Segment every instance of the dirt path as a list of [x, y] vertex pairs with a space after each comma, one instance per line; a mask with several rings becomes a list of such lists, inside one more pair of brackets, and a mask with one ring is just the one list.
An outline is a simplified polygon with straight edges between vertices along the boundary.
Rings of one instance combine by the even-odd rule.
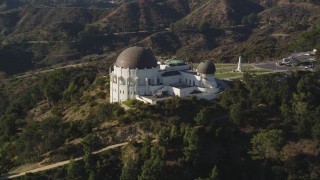
[[57, 67], [53, 67], [48, 69], [33, 71], [35, 72], [25, 72], [25, 73], [12, 76], [12, 77], [17, 78], [23, 78], [28, 77], [32, 75], [35, 75], [44, 73], [51, 72], [55, 70], [62, 69], [77, 67], [83, 66], [86, 64], [84, 63], [77, 63], [79, 64], [74, 64]]
[[[62, 166], [66, 165], [71, 161], [69, 160], [65, 160], [67, 161], [63, 161], [53, 164], [44, 166], [30, 170], [28, 170], [23, 172], [17, 173], [19, 174], [14, 173], [10, 173], [10, 171], [7, 175], [1, 176], [0, 175], [0, 180], [6, 179], [10, 179], [26, 175], [28, 173], [35, 173], [52, 169]], [[129, 142], [125, 142], [123, 143], [116, 144], [109, 146], [108, 146], [97, 151], [93, 152], [93, 154], [98, 154], [105, 151], [116, 148], [127, 145], [128, 143]], [[83, 159], [83, 157], [79, 157], [74, 160], [77, 161]]]

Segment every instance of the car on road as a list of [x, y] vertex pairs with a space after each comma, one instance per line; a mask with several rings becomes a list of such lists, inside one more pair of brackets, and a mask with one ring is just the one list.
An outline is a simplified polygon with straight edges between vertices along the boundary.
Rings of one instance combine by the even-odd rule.
[[314, 57], [310, 57], [309, 60], [310, 62], [315, 61], [316, 61], [316, 58]]
[[295, 58], [290, 56], [291, 57], [285, 58], [284, 57], [281, 61], [277, 62], [277, 65], [282, 66], [282, 65], [291, 66], [297, 66], [300, 61]]
[[304, 66], [306, 70], [307, 69], [310, 69], [315, 67], [316, 65], [316, 64], [312, 62], [310, 63], [309, 63]]

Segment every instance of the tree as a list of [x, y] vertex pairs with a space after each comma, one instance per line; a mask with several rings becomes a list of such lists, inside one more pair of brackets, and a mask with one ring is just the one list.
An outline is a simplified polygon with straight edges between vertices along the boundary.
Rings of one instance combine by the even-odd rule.
[[120, 177], [121, 180], [135, 180], [137, 179], [139, 174], [138, 174], [140, 170], [138, 169], [139, 167], [139, 161], [130, 157], [124, 162], [122, 163], [125, 165], [123, 165]]
[[205, 33], [210, 27], [210, 24], [206, 22], [203, 21], [202, 20], [198, 26], [198, 28], [201, 33]]
[[85, 179], [83, 175], [84, 175], [83, 172], [84, 174], [84, 169], [80, 162], [78, 161], [73, 160], [75, 159], [71, 159], [67, 167], [67, 179], [70, 180], [78, 180]]
[[229, 113], [233, 123], [237, 125], [240, 125], [242, 121], [243, 121], [246, 116], [245, 117], [245, 112], [247, 109], [244, 104], [246, 103], [242, 102], [239, 102], [237, 103], [236, 103], [230, 106], [230, 110]]
[[68, 85], [68, 86], [63, 92], [63, 99], [67, 101], [69, 101], [73, 100], [78, 99], [77, 94], [78, 88], [76, 84], [72, 82]]
[[320, 122], [317, 122], [312, 128], [312, 136], [314, 141], [318, 144], [320, 144]]
[[134, 180], [138, 179], [138, 177], [141, 171], [141, 163], [142, 165], [140, 151], [141, 149], [134, 143], [129, 143], [129, 144], [121, 149], [121, 158], [123, 166], [122, 167], [120, 178], [122, 180]]
[[0, 87], [0, 114], [1, 114], [0, 116], [4, 114], [7, 108], [8, 104], [8, 100], [6, 95], [3, 91], [2, 93], [2, 89]]
[[168, 128], [164, 127], [162, 127], [159, 132], [158, 137], [158, 144], [162, 146], [166, 146], [169, 145], [170, 132], [169, 132]]
[[252, 13], [242, 18], [242, 21], [241, 21], [243, 25], [250, 26], [254, 26], [260, 23], [258, 22], [260, 21], [258, 16], [257, 15], [257, 14]]
[[[291, 49], [295, 50], [299, 50], [303, 51], [307, 50], [311, 50], [320, 46], [319, 39], [320, 41], [320, 28], [316, 27], [313, 27], [307, 30], [302, 33], [297, 37], [296, 38], [295, 42], [292, 44]], [[318, 50], [319, 52], [319, 49]]]
[[143, 165], [141, 170], [142, 170], [141, 174], [138, 179], [141, 180], [159, 180], [163, 179], [164, 174], [164, 166], [165, 168], [164, 162], [162, 158], [163, 152], [160, 146], [158, 145], [156, 145], [152, 147], [152, 154], [151, 158], [145, 161]]
[[201, 149], [200, 142], [200, 137], [199, 133], [200, 129], [197, 127], [193, 127], [195, 128], [188, 128], [185, 133], [186, 133], [184, 137], [186, 143], [183, 153], [184, 153], [186, 162], [187, 162], [194, 166], [197, 166], [200, 160], [200, 153]]
[[181, 101], [179, 97], [175, 96], [174, 97], [167, 99], [164, 103], [164, 107], [165, 111], [171, 115], [173, 115], [175, 111], [176, 115], [178, 113], [176, 112], [177, 110], [181, 105], [180, 102], [181, 104]]
[[251, 149], [248, 153], [253, 157], [251, 158], [255, 160], [262, 159], [277, 158], [279, 155], [279, 151], [283, 142], [282, 131], [277, 129], [273, 129], [265, 132], [260, 132], [254, 136], [251, 140]]
[[206, 108], [202, 108], [204, 109], [201, 109], [199, 113], [198, 113], [194, 119], [195, 120], [197, 125], [204, 125], [202, 126], [208, 125], [214, 116], [212, 109]]
[[163, 171], [164, 167], [164, 163], [161, 159], [157, 158], [153, 160], [147, 160], [142, 167], [142, 172], [140, 176], [139, 175], [139, 180], [160, 180], [163, 178], [160, 178], [164, 175]]
[[64, 90], [67, 86], [68, 85], [67, 80], [67, 71], [64, 69], [59, 69], [48, 75], [43, 77], [40, 82], [40, 89], [45, 97], [46, 97], [49, 108], [50, 107], [54, 104], [58, 102], [62, 98]]
[[81, 144], [82, 144], [83, 149], [85, 153], [83, 159], [85, 166], [84, 166], [88, 174], [90, 174], [94, 169], [94, 161], [92, 153], [94, 149], [95, 136], [91, 135], [93, 134], [88, 134], [83, 140]]
[[55, 117], [50, 117], [40, 122], [33, 122], [27, 126], [23, 132], [21, 133], [20, 137], [17, 142], [17, 150], [19, 159], [24, 160], [31, 158], [35, 158], [50, 150], [51, 150], [60, 146], [64, 143], [66, 137], [64, 131], [64, 124], [61, 118]]
[[219, 172], [217, 166], [215, 165], [211, 172], [210, 176], [210, 180], [219, 180], [220, 179], [219, 176]]
[[151, 148], [152, 139], [151, 138], [149, 135], [146, 135], [144, 139], [142, 144], [143, 146], [141, 150], [141, 155], [142, 159], [146, 160], [150, 158]]
[[1, 156], [0, 157], [0, 174], [3, 174], [9, 171], [10, 169], [11, 164], [12, 164], [11, 160], [5, 157]]

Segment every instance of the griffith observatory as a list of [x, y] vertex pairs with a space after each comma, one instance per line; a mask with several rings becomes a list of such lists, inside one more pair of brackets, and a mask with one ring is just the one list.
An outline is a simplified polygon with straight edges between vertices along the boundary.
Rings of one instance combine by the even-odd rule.
[[131, 99], [135, 99], [152, 104], [162, 101], [172, 96], [185, 97], [194, 96], [198, 99], [205, 99], [210, 100], [214, 99], [222, 92], [226, 85], [223, 81], [216, 79], [214, 75], [216, 70], [214, 64], [210, 61], [201, 62], [195, 70], [188, 64], [182, 60], [177, 60], [171, 59], [164, 61], [157, 61], [152, 51], [146, 48], [134, 46], [127, 49], [121, 52], [113, 66], [113, 71], [110, 67], [110, 102], [122, 102]]

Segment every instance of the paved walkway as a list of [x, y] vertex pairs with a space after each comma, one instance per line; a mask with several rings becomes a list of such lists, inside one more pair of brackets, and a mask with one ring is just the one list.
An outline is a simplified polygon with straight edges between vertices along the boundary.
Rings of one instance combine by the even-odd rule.
[[[17, 174], [11, 173], [10, 172], [6, 175], [2, 176], [0, 176], [0, 180], [6, 179], [10, 179], [15, 178], [26, 175], [28, 173], [35, 173], [52, 169], [66, 165], [71, 161], [69, 160], [65, 160], [67, 161], [62, 161], [54, 164], [48, 165], [34, 169], [25, 171]], [[124, 143], [115, 144], [110, 146], [108, 146], [97, 151], [93, 152], [93, 154], [98, 154], [105, 151], [116, 148], [124, 146], [128, 144], [128, 142], [124, 142]], [[77, 161], [83, 159], [83, 156], [75, 159], [73, 160]]]

